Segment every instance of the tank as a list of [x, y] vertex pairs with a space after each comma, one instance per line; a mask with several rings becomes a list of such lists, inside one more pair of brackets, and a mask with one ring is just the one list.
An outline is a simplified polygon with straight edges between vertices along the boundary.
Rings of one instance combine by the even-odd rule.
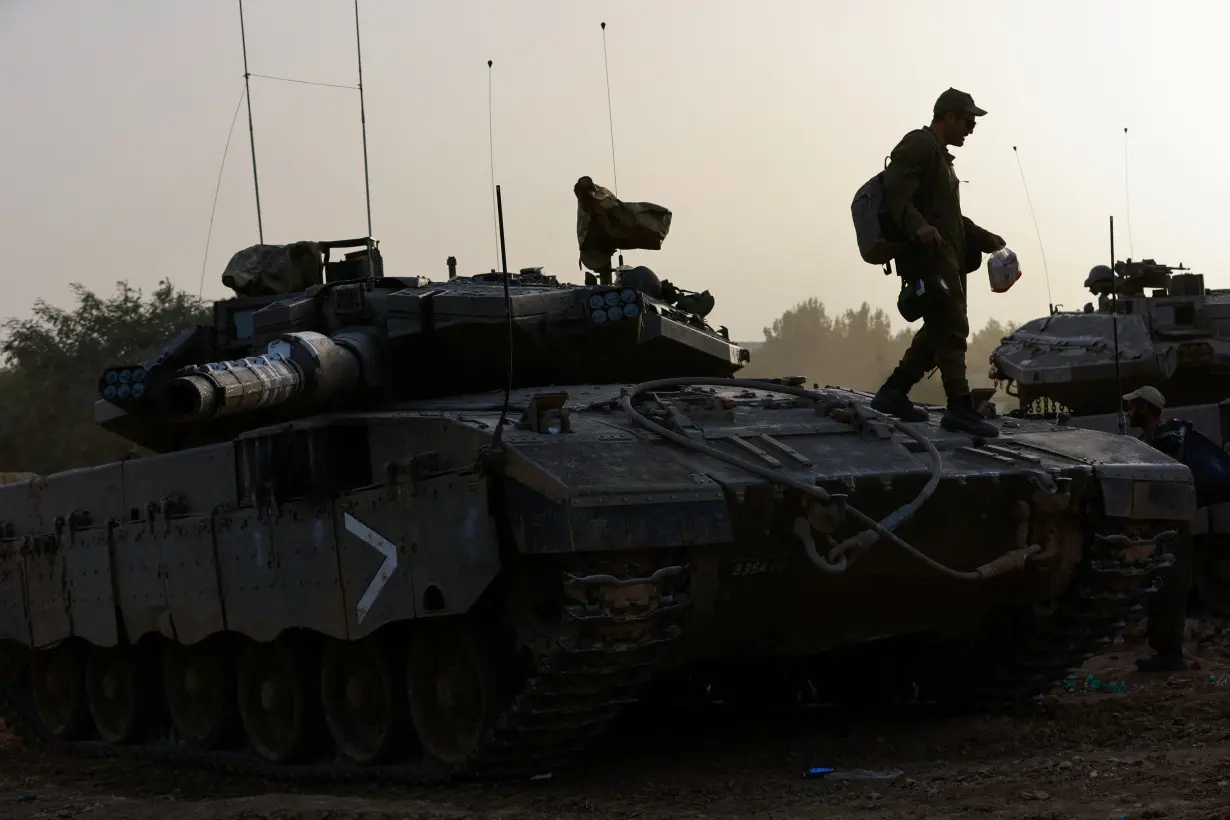
[[[1195, 510], [1189, 469], [1135, 439], [996, 414], [993, 401], [980, 404], [1003, 432], [993, 443], [943, 431], [937, 421], [906, 426], [869, 409], [870, 394], [794, 378], [737, 379], [749, 353], [709, 324], [712, 296], [684, 290], [645, 267], [618, 266], [591, 285], [564, 284], [536, 268], [473, 275], [423, 276], [387, 276], [377, 243], [367, 239], [258, 247], [236, 254], [223, 278], [238, 294], [215, 304], [212, 324], [187, 330], [139, 361], [118, 362], [99, 376], [96, 420], [151, 454], [0, 487], [0, 632], [3, 715], [27, 741], [91, 755], [120, 755], [300, 781], [359, 778], [420, 783], [474, 777], [532, 777], [568, 763], [641, 695], [715, 690], [732, 699], [810, 682], [814, 699], [846, 700], [876, 683], [849, 673], [848, 653], [866, 652], [896, 690], [979, 708], [1030, 702], [1138, 617], [1157, 572], [1170, 562], [1165, 543]], [[330, 250], [360, 248], [329, 262]]]
[[[1001, 387], [1019, 399], [1018, 415], [1062, 420], [1075, 427], [1119, 432], [1121, 396], [1146, 384], [1159, 388], [1168, 402], [1162, 418], [1186, 420], [1224, 452], [1230, 442], [1230, 289], [1207, 289], [1203, 276], [1183, 266], [1128, 260], [1093, 267], [1084, 283], [1096, 300], [1079, 311], [1054, 310], [1049, 316], [1031, 320], [1004, 338], [992, 354], [990, 376]], [[1213, 498], [1201, 502], [1191, 526], [1194, 537], [1194, 581], [1200, 598], [1216, 612], [1230, 617], [1230, 504]], [[1115, 324], [1118, 332], [1119, 372], [1115, 369]]]
[[[1145, 261], [1117, 261], [1114, 274], [1107, 265], [1094, 266], [1084, 283], [1096, 300], [1079, 311], [1055, 310], [1048, 316], [1031, 320], [1004, 338], [991, 357], [991, 378], [1020, 400], [1022, 408], [1029, 412], [1051, 410], [1084, 416], [1119, 411], [1121, 395], [1148, 383], [1162, 390], [1171, 404], [1182, 406], [1220, 401], [1230, 395], [1230, 289], [1206, 289], [1203, 275], [1191, 273], [1188, 268]], [[1116, 375], [1114, 340], [1117, 326], [1120, 360]], [[1112, 310], [1112, 301], [1118, 305], [1118, 316]]]

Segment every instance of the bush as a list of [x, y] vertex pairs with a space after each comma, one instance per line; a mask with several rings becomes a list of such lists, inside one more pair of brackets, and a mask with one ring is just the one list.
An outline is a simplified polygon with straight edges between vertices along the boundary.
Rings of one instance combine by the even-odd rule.
[[189, 326], [211, 322], [209, 305], [163, 280], [148, 297], [125, 282], [117, 283], [116, 294], [104, 299], [79, 284], [71, 285], [77, 306], [67, 311], [37, 300], [30, 319], [9, 319], [3, 326], [3, 366], [0, 370], [0, 471], [32, 471], [40, 474], [119, 459], [133, 450], [131, 444], [93, 424], [93, 404], [97, 396], [98, 379], [107, 366], [139, 359]]

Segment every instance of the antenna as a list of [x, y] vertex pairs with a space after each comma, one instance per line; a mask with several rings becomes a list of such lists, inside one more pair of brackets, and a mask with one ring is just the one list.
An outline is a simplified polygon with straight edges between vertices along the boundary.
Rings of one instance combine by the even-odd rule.
[[235, 108], [222, 155], [211, 211], [198, 290], [198, 300], [203, 296], [203, 285], [206, 269], [217, 203], [226, 160], [238, 115], [246, 94], [246, 88]]
[[1134, 258], [1134, 248], [1132, 236], [1132, 229], [1130, 213], [1130, 199], [1129, 176], [1128, 153], [1128, 128], [1124, 127], [1124, 170], [1125, 192], [1125, 205], [1127, 221], [1127, 226], [1129, 242], [1129, 259]]
[[498, 451], [502, 445], [502, 435], [510, 405], [511, 393], [513, 381], [514, 356], [513, 352], [514, 332], [514, 323], [509, 284], [509, 275], [506, 258], [506, 249], [504, 240], [501, 187], [496, 184], [495, 191], [501, 255], [503, 288], [506, 316], [507, 340], [507, 376], [501, 413], [493, 437], [491, 447]]
[[246, 51], [246, 36], [244, 24], [242, 0], [238, 0], [241, 29], [241, 41], [243, 56], [245, 88], [245, 96], [247, 100], [247, 108], [253, 169], [259, 240], [263, 245], [263, 226], [262, 222], [254, 138], [254, 131], [253, 126], [248, 65]]
[[504, 225], [502, 209], [502, 203], [501, 186], [495, 185], [495, 193], [497, 201], [497, 212], [499, 239], [501, 260], [501, 270], [504, 274], [505, 281], [507, 282], [508, 271], [504, 233]]
[[[1112, 283], [1112, 329], [1115, 360], [1115, 372], [1117, 396], [1123, 395], [1120, 367], [1120, 355], [1117, 330], [1119, 315], [1117, 309], [1117, 275], [1115, 267], [1113, 214], [1109, 218]], [[1118, 403], [1117, 427], [1120, 434], [1126, 434], [1126, 419], [1121, 399]]]
[[[606, 24], [603, 20], [601, 27], [603, 44], [604, 66], [608, 104], [608, 114], [610, 141], [612, 158], [613, 186], [614, 194], [618, 199], [618, 185], [614, 134], [613, 127], [613, 109], [611, 101], [609, 70], [609, 63], [607, 55]], [[625, 263], [621, 252], [618, 257], [620, 267]]]
[[1013, 149], [1021, 179], [1026, 196], [1042, 256], [1044, 275], [1047, 289], [1050, 315], [1054, 315], [1055, 310], [1049, 277], [1049, 269], [1035, 213], [1023, 170], [1017, 146], [1013, 145]]
[[501, 217], [498, 199], [498, 188], [494, 181], [493, 115], [492, 96], [493, 74], [493, 62], [490, 58], [487, 62], [488, 68], [488, 103], [489, 125], [489, 145], [490, 177], [493, 194], [493, 240], [496, 246], [496, 262], [500, 262], [500, 252], [502, 243], [500, 223]]
[[369, 278], [374, 278], [374, 266], [372, 242], [372, 225], [368, 158], [366, 132], [365, 107], [363, 88], [359, 12], [358, 0], [354, 0], [356, 39], [356, 49], [358, 69], [358, 89], [360, 101], [360, 106], [362, 137], [367, 226], [367, 258]]

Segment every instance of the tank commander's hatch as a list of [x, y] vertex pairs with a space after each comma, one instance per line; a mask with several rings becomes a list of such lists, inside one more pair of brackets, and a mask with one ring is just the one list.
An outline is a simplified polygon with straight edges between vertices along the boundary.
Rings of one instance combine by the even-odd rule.
[[[383, 278], [383, 260], [376, 241], [367, 236], [359, 239], [329, 241], [317, 243], [324, 253], [324, 279], [326, 283], [369, 278]], [[330, 251], [334, 249], [350, 248], [357, 247], [362, 249], [346, 253], [343, 259], [336, 261], [330, 261]]]

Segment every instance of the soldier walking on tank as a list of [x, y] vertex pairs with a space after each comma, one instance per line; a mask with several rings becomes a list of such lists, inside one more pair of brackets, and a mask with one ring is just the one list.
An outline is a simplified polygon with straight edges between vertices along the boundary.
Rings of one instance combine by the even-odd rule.
[[968, 93], [949, 88], [936, 100], [930, 125], [907, 133], [891, 153], [890, 163], [883, 173], [884, 194], [889, 214], [911, 243], [897, 255], [898, 274], [907, 281], [922, 280], [926, 288], [922, 310], [923, 325], [893, 373], [872, 400], [872, 408], [908, 421], [926, 421], [929, 413], [909, 400], [908, 393], [932, 368], [939, 367], [948, 407], [940, 423], [945, 430], [985, 437], [997, 437], [998, 429], [980, 416], [972, 402], [965, 361], [969, 329], [967, 313], [966, 275], [981, 265], [981, 255], [1004, 247], [1005, 241], [962, 216], [959, 197], [959, 183], [947, 145], [961, 146], [975, 128], [976, 118], [986, 114]]
[[[1149, 645], [1157, 654], [1135, 661], [1141, 672], [1184, 671], [1188, 668], [1183, 655], [1183, 641], [1186, 622], [1186, 605], [1192, 585], [1191, 551], [1190, 532], [1181, 532], [1171, 543], [1176, 562], [1162, 575], [1162, 589], [1148, 597], [1147, 605], [1147, 636]], [[1128, 404], [1127, 420], [1129, 427], [1142, 429], [1140, 440], [1156, 447], [1155, 441], [1161, 425], [1161, 416], [1166, 400], [1156, 387], [1146, 386], [1122, 396]]]

